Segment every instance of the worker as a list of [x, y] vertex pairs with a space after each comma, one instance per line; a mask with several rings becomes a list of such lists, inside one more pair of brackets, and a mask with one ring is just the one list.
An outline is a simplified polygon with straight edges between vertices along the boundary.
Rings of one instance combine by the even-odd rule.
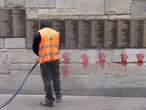
[[[42, 102], [40, 103], [51, 107], [53, 107], [55, 103], [55, 102], [60, 103], [62, 98], [61, 87], [60, 79], [59, 68], [59, 60], [60, 42], [60, 33], [49, 27], [50, 22], [47, 20], [41, 20], [40, 23], [40, 30], [37, 31], [34, 35], [33, 40], [33, 44], [32, 48], [34, 53], [39, 57], [39, 61], [40, 65], [41, 75], [43, 80], [45, 93], [46, 93], [45, 98], [46, 99]], [[53, 92], [54, 94], [55, 92], [55, 98], [54, 96]]]

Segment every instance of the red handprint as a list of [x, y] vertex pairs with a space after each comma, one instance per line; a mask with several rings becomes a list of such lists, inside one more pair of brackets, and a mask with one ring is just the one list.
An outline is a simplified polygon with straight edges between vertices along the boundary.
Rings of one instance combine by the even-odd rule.
[[63, 74], [63, 78], [68, 77], [69, 73], [68, 65], [65, 65], [61, 67], [61, 70]]
[[88, 62], [89, 56], [87, 56], [87, 53], [83, 53], [82, 55], [81, 53], [81, 56], [83, 67], [87, 67], [88, 66]]
[[64, 61], [62, 61], [66, 64], [69, 64], [70, 62], [70, 60], [71, 54], [67, 52], [65, 52], [64, 54], [63, 52], [63, 56], [62, 54]]
[[144, 62], [144, 54], [142, 53], [137, 53], [136, 56], [137, 60], [137, 64], [138, 66], [142, 66]]
[[120, 56], [121, 58], [121, 64], [126, 65], [127, 65], [128, 61], [128, 55], [126, 53], [122, 52]]
[[98, 58], [96, 62], [97, 63], [98, 63], [102, 65], [106, 62], [106, 56], [103, 51], [102, 53], [100, 49], [98, 56]]

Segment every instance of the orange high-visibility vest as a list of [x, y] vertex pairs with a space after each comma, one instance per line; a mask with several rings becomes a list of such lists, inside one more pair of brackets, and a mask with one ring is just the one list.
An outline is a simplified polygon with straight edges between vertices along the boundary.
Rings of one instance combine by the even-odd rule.
[[50, 28], [44, 28], [42, 29], [41, 29], [37, 32], [39, 32], [41, 37], [41, 41], [39, 45], [39, 62], [42, 63], [50, 61], [54, 61], [59, 59], [59, 32], [56, 31]]

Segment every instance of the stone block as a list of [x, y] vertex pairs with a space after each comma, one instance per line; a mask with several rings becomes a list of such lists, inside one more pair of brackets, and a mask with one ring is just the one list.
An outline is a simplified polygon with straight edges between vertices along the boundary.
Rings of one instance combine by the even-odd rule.
[[0, 38], [0, 48], [4, 48], [4, 39]]
[[78, 0], [66, 0], [68, 1], [64, 0], [56, 0], [56, 8], [77, 8], [78, 2]]
[[78, 5], [77, 3], [78, 7], [78, 14], [81, 15], [103, 15], [104, 13], [104, 0], [85, 0], [87, 1], [83, 0], [79, 0]]
[[10, 65], [10, 60], [7, 52], [0, 52], [0, 63], [1, 61], [0, 68], [0, 74], [9, 74], [10, 72], [10, 67], [11, 63]]
[[12, 48], [10, 49], [15, 48], [26, 48], [26, 39], [24, 38], [6, 38], [5, 41], [5, 48]]
[[130, 10], [131, 0], [105, 0], [105, 14], [129, 14], [130, 12]]
[[137, 0], [139, 1], [133, 1], [131, 7], [131, 14], [132, 18], [146, 18], [146, 12], [145, 14], [146, 8], [146, 1], [142, 0]]
[[35, 60], [37, 57], [33, 54], [32, 50], [26, 49], [11, 49], [13, 50], [9, 50], [8, 53], [10, 59], [12, 64], [15, 63], [15, 64], [18, 63], [31, 64], [36, 61]]
[[55, 0], [40, 0], [42, 1], [38, 0], [26, 0], [26, 7], [29, 8], [33, 8], [31, 7], [36, 8], [52, 8], [56, 6], [56, 4]]
[[0, 7], [4, 7], [5, 5], [5, 0], [0, 0]]
[[6, 7], [10, 7], [19, 8], [24, 8], [25, 6], [25, 0], [5, 0], [6, 4]]
[[76, 9], [65, 9], [61, 8], [63, 9], [39, 9], [39, 10], [38, 14], [40, 19], [49, 18], [51, 18], [52, 15], [53, 17], [55, 16], [59, 16], [63, 15], [61, 16], [70, 15], [74, 15], [78, 12], [77, 11]]
[[38, 17], [38, 9], [26, 9], [26, 18], [29, 19], [37, 19]]

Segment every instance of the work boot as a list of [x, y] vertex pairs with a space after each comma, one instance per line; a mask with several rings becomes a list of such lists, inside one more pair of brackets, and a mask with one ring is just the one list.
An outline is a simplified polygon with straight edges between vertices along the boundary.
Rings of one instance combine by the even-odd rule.
[[55, 100], [54, 98], [47, 99], [49, 98], [45, 98], [45, 100], [39, 103], [41, 104], [41, 105], [50, 107], [54, 107], [54, 106], [55, 102], [54, 104]]
[[62, 99], [62, 94], [58, 95], [55, 95], [56, 99], [56, 103], [61, 103]]

